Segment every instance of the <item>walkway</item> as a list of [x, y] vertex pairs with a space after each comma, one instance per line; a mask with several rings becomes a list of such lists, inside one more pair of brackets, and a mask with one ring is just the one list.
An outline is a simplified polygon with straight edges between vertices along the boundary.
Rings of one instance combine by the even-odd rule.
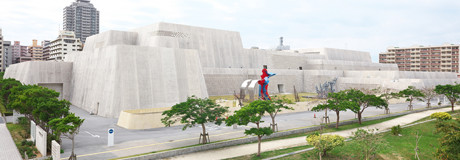
[[[253, 143], [251, 144], [241, 145], [212, 150], [182, 155], [170, 158], [171, 159], [195, 159], [206, 160], [223, 159], [241, 156], [257, 153], [257, 143]], [[403, 125], [408, 124], [423, 118], [432, 114], [436, 112], [443, 112], [450, 111], [451, 107], [439, 109], [426, 111], [407, 115], [384, 122], [368, 126], [361, 128], [368, 128], [373, 129], [377, 128], [381, 130], [387, 129], [399, 124], [399, 125]], [[261, 147], [262, 145], [261, 152], [275, 150], [297, 146], [306, 145], [307, 143], [304, 136], [294, 138], [262, 142]], [[327, 134], [336, 134], [347, 137], [351, 136], [352, 132], [356, 131], [357, 128], [353, 129], [335, 132], [329, 133]], [[454, 108], [456, 110], [460, 109], [458, 106]]]
[[22, 158], [11, 136], [9, 130], [8, 130], [4, 121], [3, 117], [0, 116], [0, 144], [1, 142], [0, 149], [0, 160], [22, 160]]

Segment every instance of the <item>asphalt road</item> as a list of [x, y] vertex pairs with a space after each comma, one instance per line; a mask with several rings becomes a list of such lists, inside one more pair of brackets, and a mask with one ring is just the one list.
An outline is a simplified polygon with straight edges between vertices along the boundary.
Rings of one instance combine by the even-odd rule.
[[[161, 150], [198, 144], [199, 135], [202, 131], [200, 126], [189, 128], [183, 131], [181, 126], [177, 126], [143, 130], [129, 130], [116, 126], [117, 119], [113, 118], [107, 118], [91, 115], [87, 112], [72, 105], [70, 111], [85, 119], [85, 121], [80, 129], [80, 133], [76, 137], [75, 152], [79, 160], [108, 159]], [[318, 125], [320, 121], [319, 117], [325, 114], [322, 112], [316, 112], [308, 111], [304, 112], [280, 114], [276, 117], [276, 122], [279, 126], [279, 130], [284, 130], [297, 128], [314, 125]], [[243, 133], [244, 129], [253, 126], [239, 126], [235, 129], [225, 126], [218, 126], [211, 124], [207, 124], [206, 127], [212, 141], [236, 138], [245, 136]], [[377, 109], [373, 106], [364, 110], [363, 117], [379, 115], [384, 113], [384, 109]], [[65, 159], [70, 155], [71, 149], [71, 141], [67, 139], [63, 139], [63, 143], [61, 147], [65, 152], [60, 156]], [[108, 129], [115, 128], [115, 145], [111, 147], [107, 147]], [[407, 103], [389, 105], [392, 112], [399, 112], [407, 109]], [[355, 113], [348, 111], [340, 113], [340, 120], [355, 119]], [[414, 109], [423, 108], [427, 105], [422, 102], [414, 102]], [[262, 118], [265, 122], [261, 126], [269, 126], [271, 121], [270, 116]], [[335, 112], [328, 112], [331, 122], [336, 122], [336, 117]], [[313, 118], [315, 114], [317, 118]]]

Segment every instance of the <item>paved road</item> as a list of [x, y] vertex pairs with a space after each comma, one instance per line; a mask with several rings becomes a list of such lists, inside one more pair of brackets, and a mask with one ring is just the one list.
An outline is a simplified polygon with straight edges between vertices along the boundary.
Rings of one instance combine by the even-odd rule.
[[[228, 147], [200, 152], [193, 153], [170, 158], [168, 159], [177, 160], [188, 160], [193, 159], [208, 160], [223, 159], [253, 154], [257, 153], [257, 143], [251, 143], [253, 144], [248, 144]], [[413, 122], [423, 118], [432, 114], [436, 112], [443, 112], [450, 111], [452, 108], [440, 108], [442, 109], [430, 110], [426, 111], [407, 115], [400, 117], [384, 122], [372, 125], [366, 126], [361, 128], [369, 129], [373, 129], [377, 128], [380, 130], [384, 130], [396, 125], [405, 125]], [[304, 137], [297, 137], [293, 138], [271, 141], [261, 143], [261, 152], [280, 149], [287, 148], [295, 146], [308, 145]], [[358, 128], [353, 129], [335, 132], [327, 133], [326, 134], [340, 135], [346, 137], [350, 137], [357, 129]], [[458, 110], [460, 107], [457, 106], [455, 109]]]
[[[116, 126], [117, 119], [113, 118], [107, 118], [91, 115], [87, 112], [71, 105], [71, 112], [74, 112], [76, 115], [86, 119], [80, 130], [80, 134], [76, 136], [75, 152], [79, 160], [106, 159], [114, 158], [174, 148], [197, 144], [199, 135], [202, 130], [200, 126], [192, 128], [182, 131], [182, 126], [178, 126], [143, 130], [129, 130]], [[276, 119], [279, 126], [279, 130], [284, 130], [297, 128], [319, 124], [318, 118], [314, 119], [314, 114], [319, 117], [323, 112], [310, 112], [289, 113], [278, 115]], [[236, 129], [230, 127], [208, 124], [206, 127], [212, 141], [222, 140], [236, 138], [244, 136], [243, 132], [246, 126], [240, 126]], [[107, 147], [107, 128], [115, 128], [115, 146]], [[63, 139], [62, 149], [65, 151], [60, 157], [66, 158], [70, 155], [71, 147], [71, 141], [67, 139]], [[365, 117], [383, 114], [383, 110], [372, 107], [365, 110], [363, 114]], [[392, 112], [398, 112], [406, 110], [407, 104], [395, 104], [390, 106]], [[355, 118], [355, 113], [348, 111], [340, 114], [341, 121]], [[413, 108], [424, 108], [425, 104], [422, 102], [416, 102]], [[269, 126], [270, 118], [264, 116], [265, 123], [261, 126]], [[329, 114], [332, 123], [336, 119], [335, 114]]]
[[22, 160], [22, 158], [8, 130], [4, 121], [3, 117], [0, 116], [0, 160]]

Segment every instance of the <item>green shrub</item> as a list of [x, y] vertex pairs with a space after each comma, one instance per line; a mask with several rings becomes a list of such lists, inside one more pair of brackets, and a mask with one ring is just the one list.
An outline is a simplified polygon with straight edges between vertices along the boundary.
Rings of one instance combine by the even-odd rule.
[[391, 129], [391, 133], [394, 135], [399, 135], [401, 133], [402, 129], [400, 125], [396, 125], [398, 126], [393, 126]]
[[306, 140], [309, 144], [314, 146], [316, 151], [321, 153], [322, 156], [325, 156], [327, 152], [333, 149], [338, 146], [343, 146], [345, 138], [341, 136], [337, 135], [320, 135], [312, 134], [307, 137]]
[[432, 114], [431, 113], [430, 118], [435, 118], [442, 121], [447, 120], [453, 119], [452, 118], [452, 117], [449, 113], [443, 112], [437, 112]]
[[25, 140], [21, 141], [21, 143], [17, 144], [17, 147], [19, 151], [23, 157], [24, 159], [25, 157], [24, 153], [28, 155], [26, 156], [29, 158], [35, 158], [38, 151], [34, 146], [34, 143], [30, 141]]

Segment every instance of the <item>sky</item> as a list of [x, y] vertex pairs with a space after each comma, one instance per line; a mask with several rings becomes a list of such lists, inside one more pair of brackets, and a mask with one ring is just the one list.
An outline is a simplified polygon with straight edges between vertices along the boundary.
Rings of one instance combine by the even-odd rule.
[[[279, 43], [279, 37], [284, 37], [284, 45], [290, 45], [291, 49], [316, 48], [326, 47], [356, 50], [370, 52], [373, 62], [378, 62], [378, 54], [385, 51], [389, 46], [409, 47], [415, 45], [441, 45], [447, 43], [459, 44], [460, 32], [460, 1], [451, 0], [291, 0], [147, 0], [90, 0], [100, 12], [100, 32], [111, 30], [127, 30], [140, 27], [158, 22], [166, 22], [235, 31], [240, 33], [244, 48], [250, 48], [254, 46], [264, 49], [270, 49], [276, 47]], [[43, 40], [53, 40], [58, 36], [58, 32], [62, 27], [62, 9], [76, 0], [0, 0], [0, 26], [3, 30], [4, 41], [21, 41], [21, 45], [31, 45], [32, 39]]]

